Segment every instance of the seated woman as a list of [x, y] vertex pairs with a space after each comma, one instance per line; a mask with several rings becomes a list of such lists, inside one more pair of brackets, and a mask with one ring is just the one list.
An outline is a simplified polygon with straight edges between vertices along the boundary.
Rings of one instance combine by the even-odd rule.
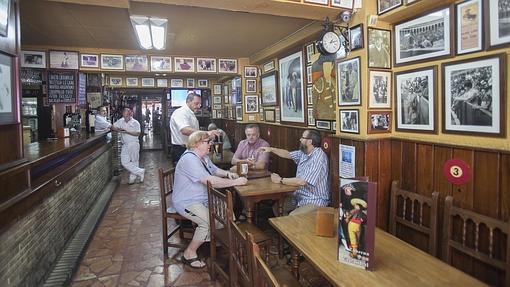
[[190, 243], [185, 250], [182, 258], [182, 262], [193, 268], [201, 268], [205, 267], [205, 263], [197, 258], [197, 250], [204, 242], [209, 241], [210, 232], [208, 203], [207, 182], [209, 181], [214, 188], [223, 188], [232, 186], [243, 185], [247, 183], [247, 179], [242, 177], [240, 178], [234, 173], [223, 170], [214, 165], [209, 158], [209, 151], [212, 141], [209, 137], [208, 133], [204, 131], [195, 131], [190, 135], [187, 146], [188, 150], [184, 153], [178, 162], [175, 171], [172, 199], [173, 204], [178, 213], [192, 221], [198, 225]]

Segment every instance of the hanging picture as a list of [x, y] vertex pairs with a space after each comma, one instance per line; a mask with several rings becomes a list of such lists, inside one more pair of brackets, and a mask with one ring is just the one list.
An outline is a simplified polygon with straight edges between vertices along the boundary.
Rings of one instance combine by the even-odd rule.
[[150, 56], [150, 62], [151, 72], [171, 72], [172, 70], [172, 58], [167, 56]]
[[334, 7], [336, 7], [348, 9], [353, 9], [353, 0], [332, 0], [331, 5]]
[[349, 29], [349, 34], [351, 49], [351, 51], [363, 48], [364, 47], [363, 28], [363, 24], [359, 24]]
[[319, 129], [331, 130], [331, 122], [329, 121], [320, 120], [316, 120], [316, 128]]
[[490, 23], [489, 26], [489, 44], [491, 48], [502, 46], [506, 46], [510, 44], [510, 5], [507, 0], [485, 0], [488, 2]]
[[378, 15], [384, 14], [385, 13], [398, 7], [402, 5], [402, 0], [377, 0], [377, 11]]
[[275, 121], [279, 123], [281, 120], [281, 109], [279, 108], [275, 108]]
[[339, 93], [338, 106], [361, 105], [361, 88], [360, 65], [360, 59], [361, 58], [358, 57], [337, 63], [337, 69], [338, 81]]
[[236, 120], [241, 121], [243, 120], [243, 111], [242, 106], [238, 105], [239, 106], [235, 106], [235, 108]]
[[391, 68], [391, 51], [390, 47], [391, 43], [391, 31], [382, 29], [368, 28], [368, 47], [369, 45], [368, 54], [368, 68], [383, 68], [387, 69]]
[[10, 12], [11, 0], [4, 0], [0, 1], [0, 16], [1, 14], [0, 21], [0, 36], [5, 37], [7, 37], [8, 31], [8, 27]]
[[206, 88], [210, 85], [208, 85], [208, 80], [206, 79], [199, 79], [197, 81], [198, 83], [198, 87], [201, 88]]
[[142, 87], [153, 87], [155, 86], [155, 82], [154, 78], [143, 78], [141, 79]]
[[126, 86], [131, 87], [137, 87], [138, 85], [138, 78], [136, 77], [127, 77], [126, 80]]
[[261, 77], [261, 87], [262, 85], [261, 98], [262, 106], [268, 106], [277, 105], [278, 103], [277, 90], [278, 90], [277, 85], [277, 75], [276, 71], [273, 71], [273, 72], [266, 74]]
[[80, 54], [80, 67], [83, 68], [99, 68], [99, 55], [97, 54]]
[[125, 56], [121, 55], [101, 54], [101, 69], [110, 70], [124, 70], [124, 57]]
[[13, 59], [9, 56], [0, 53], [0, 82], [2, 83], [2, 87], [0, 95], [0, 125], [9, 124], [18, 122], [16, 109], [19, 108], [16, 103], [16, 98], [15, 93], [16, 89], [14, 87], [15, 83], [14, 78]]
[[175, 88], [180, 88], [184, 87], [184, 80], [182, 79], [171, 79], [170, 83], [170, 87]]
[[304, 112], [303, 89], [303, 68], [302, 52], [297, 52], [279, 60], [280, 106], [281, 104], [281, 121], [299, 123], [304, 123]]
[[195, 86], [195, 79], [193, 78], [187, 78], [186, 81], [186, 87], [189, 88], [194, 88]]
[[307, 88], [307, 100], [309, 105], [314, 105], [314, 114], [316, 119], [328, 120], [331, 121], [335, 119], [336, 96], [336, 80], [337, 73], [335, 73], [335, 54], [329, 55], [323, 55], [318, 53], [313, 55], [310, 75], [311, 75], [312, 84], [311, 89]]
[[257, 72], [258, 68], [254, 66], [245, 66], [244, 69], [244, 77], [247, 78], [256, 78], [257, 76]]
[[46, 52], [42, 51], [36, 51], [22, 50], [21, 53], [21, 67], [34, 68], [42, 68], [42, 69], [46, 68]]
[[126, 71], [131, 71], [144, 72], [149, 71], [148, 59], [146, 55], [126, 55], [125, 58]]
[[62, 51], [51, 51], [49, 52], [50, 60], [50, 68], [57, 69], [68, 69], [77, 70], [79, 67], [79, 56], [78, 52]]
[[306, 58], [307, 64], [311, 64], [312, 62], [312, 57], [315, 53], [315, 43], [313, 42], [311, 43], [310, 43], [305, 46], [306, 48]]
[[308, 108], [307, 111], [307, 118], [308, 126], [312, 126], [315, 127], [315, 123], [314, 112], [313, 108]]
[[456, 19], [457, 23], [456, 28], [456, 40], [457, 54], [464, 54], [482, 50], [483, 46], [483, 32], [482, 28], [483, 24], [483, 7], [482, 0], [469, 0], [456, 5]]
[[168, 80], [165, 78], [160, 78], [156, 80], [156, 86], [159, 87], [164, 87], [164, 88], [168, 87]]
[[197, 58], [197, 72], [202, 73], [215, 73], [217, 72], [216, 59], [214, 58]]
[[341, 123], [340, 126], [340, 130], [341, 132], [352, 133], [359, 133], [359, 111], [357, 110], [340, 110], [340, 119]]
[[237, 65], [237, 60], [235, 59], [218, 59], [219, 65], [219, 73], [232, 73], [236, 74], [238, 72]]
[[387, 71], [379, 71], [369, 70], [369, 79], [370, 83], [369, 88], [369, 108], [391, 108], [391, 101], [390, 96], [392, 91], [391, 82], [391, 72]]
[[110, 86], [122, 86], [122, 77], [110, 77]]
[[174, 72], [195, 72], [195, 67], [194, 58], [188, 57], [174, 57]]
[[368, 114], [368, 123], [367, 132], [368, 134], [379, 133], [387, 133], [391, 132], [391, 111], [369, 111]]
[[310, 85], [308, 86], [307, 87], [307, 105], [309, 106], [313, 106], [313, 87], [314, 86]]
[[267, 62], [267, 63], [263, 65], [263, 72], [265, 73], [273, 70], [275, 67], [274, 61], [273, 60], [269, 62]]
[[256, 85], [256, 80], [248, 79], [246, 81], [246, 92], [249, 93], [255, 93], [257, 92]]
[[213, 87], [213, 94], [216, 95], [221, 95], [222, 89], [222, 88], [221, 84], [214, 84]]
[[275, 110], [271, 110], [265, 109], [264, 112], [264, 117], [266, 122], [275, 122]]
[[257, 113], [259, 112], [258, 105], [258, 96], [254, 95], [248, 95], [246, 96], [245, 97], [245, 107], [246, 113]]

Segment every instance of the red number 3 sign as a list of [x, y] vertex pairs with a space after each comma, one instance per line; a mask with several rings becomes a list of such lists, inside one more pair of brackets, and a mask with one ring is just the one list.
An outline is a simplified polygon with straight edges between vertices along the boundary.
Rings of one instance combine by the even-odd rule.
[[470, 168], [468, 164], [462, 160], [458, 159], [451, 159], [446, 161], [443, 168], [443, 173], [449, 182], [456, 185], [461, 185], [469, 182], [471, 176], [470, 172]]

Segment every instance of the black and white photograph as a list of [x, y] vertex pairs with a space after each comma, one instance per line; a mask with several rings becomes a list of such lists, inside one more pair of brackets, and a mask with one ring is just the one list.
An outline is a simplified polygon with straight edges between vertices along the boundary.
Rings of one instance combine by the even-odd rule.
[[241, 105], [237, 105], [239, 106], [235, 106], [235, 108], [236, 120], [241, 121], [243, 120], [243, 110]]
[[377, 0], [377, 11], [378, 15], [384, 14], [385, 13], [398, 7], [402, 5], [402, 0]]
[[7, 36], [8, 32], [8, 27], [10, 12], [11, 0], [0, 0], [0, 36], [5, 37]]
[[316, 120], [316, 128], [319, 129], [331, 130], [331, 122], [326, 120]]
[[78, 52], [64, 51], [50, 51], [49, 54], [50, 64], [50, 68], [55, 69], [68, 69], [75, 70], [79, 69], [79, 56]]
[[312, 66], [307, 66], [306, 69], [307, 84], [311, 84], [313, 83], [312, 78]]
[[164, 78], [158, 78], [160, 79], [156, 79], [156, 85], [157, 87], [161, 87], [165, 88], [168, 87], [168, 79]]
[[174, 57], [174, 72], [195, 72], [195, 59], [191, 57]]
[[180, 88], [184, 87], [184, 80], [182, 79], [171, 79], [170, 82], [170, 87], [175, 88]]
[[221, 95], [222, 89], [222, 88], [221, 84], [214, 84], [213, 87], [213, 94], [216, 95]]
[[220, 73], [231, 73], [236, 74], [238, 73], [237, 64], [237, 60], [235, 59], [218, 59], [219, 66], [218, 71]]
[[309, 106], [313, 106], [313, 85], [309, 85], [308, 87], [307, 85], [307, 105]]
[[99, 55], [97, 54], [80, 54], [80, 67], [83, 68], [99, 68]]
[[217, 68], [216, 59], [214, 58], [197, 58], [197, 72], [202, 73], [215, 73], [217, 72]]
[[172, 58], [167, 56], [150, 56], [150, 68], [152, 72], [171, 72], [172, 70]]
[[273, 109], [270, 110], [266, 109], [264, 111], [264, 118], [266, 122], [275, 122], [275, 110]]
[[197, 80], [198, 84], [198, 87], [201, 88], [207, 88], [209, 86], [208, 81], [207, 79], [199, 79]]
[[264, 73], [274, 70], [275, 66], [275, 64], [273, 60], [271, 60], [271, 61], [264, 64], [263, 67], [263, 71]]
[[257, 88], [256, 81], [255, 79], [247, 79], [246, 82], [246, 92], [249, 93], [255, 93], [257, 92]]
[[510, 44], [510, 0], [488, 0], [490, 25], [490, 45], [491, 47], [507, 45]]
[[348, 9], [353, 9], [353, 0], [332, 0], [331, 3], [332, 6], [334, 7], [338, 7]]
[[308, 126], [312, 126], [315, 127], [315, 125], [314, 110], [313, 108], [308, 108], [307, 111], [307, 118]]
[[0, 54], [0, 114], [0, 124], [8, 124], [16, 122], [15, 103], [15, 98], [13, 92], [13, 79], [12, 58], [4, 54]]
[[102, 54], [101, 55], [101, 69], [110, 70], [124, 70], [124, 56], [122, 55]]
[[245, 66], [244, 69], [244, 77], [247, 78], [256, 78], [257, 76], [257, 72], [258, 68], [255, 66]]
[[131, 87], [137, 87], [138, 85], [138, 78], [136, 77], [127, 77], [126, 80], [126, 86]]
[[450, 56], [452, 52], [451, 41], [451, 7], [447, 7], [415, 19], [395, 25], [394, 29], [395, 45], [394, 43], [395, 54], [395, 64], [399, 65], [412, 62], [441, 57]]
[[340, 110], [340, 130], [341, 132], [354, 133], [359, 133], [359, 111], [357, 110]]
[[436, 100], [436, 66], [423, 68], [395, 73], [395, 78], [394, 82], [396, 86], [396, 130], [402, 131], [413, 130], [411, 131], [436, 132], [435, 114]]
[[363, 48], [364, 47], [363, 28], [363, 24], [359, 24], [349, 29], [350, 47], [351, 45], [350, 49], [351, 51]]
[[340, 106], [357, 105], [361, 105], [361, 93], [360, 60], [360, 56], [355, 58], [340, 62], [337, 65], [338, 87], [339, 94], [338, 105]]
[[195, 79], [193, 78], [187, 78], [186, 81], [186, 87], [189, 88], [194, 88], [195, 86]]
[[300, 123], [305, 123], [304, 107], [303, 76], [303, 61], [301, 52], [297, 52], [279, 60], [280, 97], [281, 115], [281, 121]]
[[148, 59], [146, 55], [126, 55], [125, 58], [125, 67], [126, 71], [131, 71], [144, 72], [149, 71], [149, 66]]
[[258, 105], [258, 96], [254, 95], [248, 95], [246, 96], [245, 97], [245, 107], [246, 113], [257, 113], [259, 112]]
[[281, 109], [279, 108], [275, 108], [275, 122], [279, 123], [281, 120]]
[[387, 133], [391, 132], [391, 111], [369, 111], [368, 114], [368, 125], [367, 132], [368, 134], [379, 133]]
[[213, 99], [213, 104], [221, 104], [221, 96], [214, 96]]
[[503, 113], [502, 100], [504, 93], [502, 89], [505, 85], [505, 78], [500, 77], [501, 69], [506, 67], [504, 60], [505, 58], [504, 54], [499, 54], [486, 57], [461, 61], [446, 63], [442, 65], [444, 79], [444, 102], [443, 133], [454, 132], [479, 133], [499, 135], [502, 134], [501, 122]]
[[140, 86], [145, 87], [154, 87], [155, 85], [155, 79], [153, 78], [142, 78], [141, 81], [142, 85]]
[[46, 53], [43, 51], [36, 51], [22, 50], [21, 53], [21, 67], [34, 68], [46, 68]]
[[261, 77], [261, 101], [262, 106], [268, 106], [277, 105], [278, 103], [277, 90], [278, 92], [277, 81], [277, 76], [276, 71], [273, 71], [273, 72], [266, 74]]
[[123, 82], [122, 84], [122, 77], [110, 77], [110, 86], [122, 86]]
[[465, 1], [456, 5], [456, 44], [457, 54], [464, 54], [479, 51], [483, 49], [483, 5], [482, 0], [468, 0], [470, 1]]
[[369, 70], [369, 79], [370, 83], [369, 88], [369, 108], [391, 108], [391, 94], [392, 90], [391, 83], [391, 72], [387, 71], [381, 71]]
[[310, 43], [305, 46], [306, 52], [306, 58], [307, 64], [311, 64], [312, 60], [312, 57], [315, 53], [315, 43]]
[[368, 68], [382, 68], [387, 69], [391, 68], [391, 30], [368, 28]]

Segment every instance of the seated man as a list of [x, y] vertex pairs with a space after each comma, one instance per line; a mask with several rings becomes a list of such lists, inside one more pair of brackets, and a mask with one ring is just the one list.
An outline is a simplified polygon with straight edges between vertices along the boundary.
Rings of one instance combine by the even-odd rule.
[[272, 147], [262, 147], [258, 149], [266, 153], [271, 152], [281, 157], [294, 160], [297, 165], [296, 177], [288, 178], [283, 178], [274, 172], [271, 176], [271, 180], [276, 183], [298, 186], [297, 190], [293, 193], [297, 208], [292, 211], [289, 215], [294, 215], [306, 213], [314, 211], [322, 206], [328, 206], [330, 199], [330, 189], [328, 160], [327, 156], [321, 148], [321, 140], [320, 135], [317, 131], [311, 130], [305, 130], [300, 139], [300, 150], [290, 152], [286, 150]]
[[[224, 130], [217, 128], [216, 124], [214, 123], [210, 123], [208, 127], [208, 131], [212, 131], [214, 130], [219, 132], [219, 136], [214, 136], [218, 139], [215, 141], [221, 141], [223, 144], [223, 150], [230, 150], [232, 147], [229, 139], [227, 135]], [[218, 138], [221, 136], [221, 139]]]
[[260, 138], [260, 130], [257, 124], [248, 124], [245, 128], [246, 139], [240, 142], [234, 155], [231, 162], [234, 170], [238, 162], [248, 163], [250, 169], [259, 169], [257, 170], [267, 169], [269, 161], [269, 153], [261, 153], [257, 150], [262, 147], [269, 147], [269, 143], [266, 141]]

